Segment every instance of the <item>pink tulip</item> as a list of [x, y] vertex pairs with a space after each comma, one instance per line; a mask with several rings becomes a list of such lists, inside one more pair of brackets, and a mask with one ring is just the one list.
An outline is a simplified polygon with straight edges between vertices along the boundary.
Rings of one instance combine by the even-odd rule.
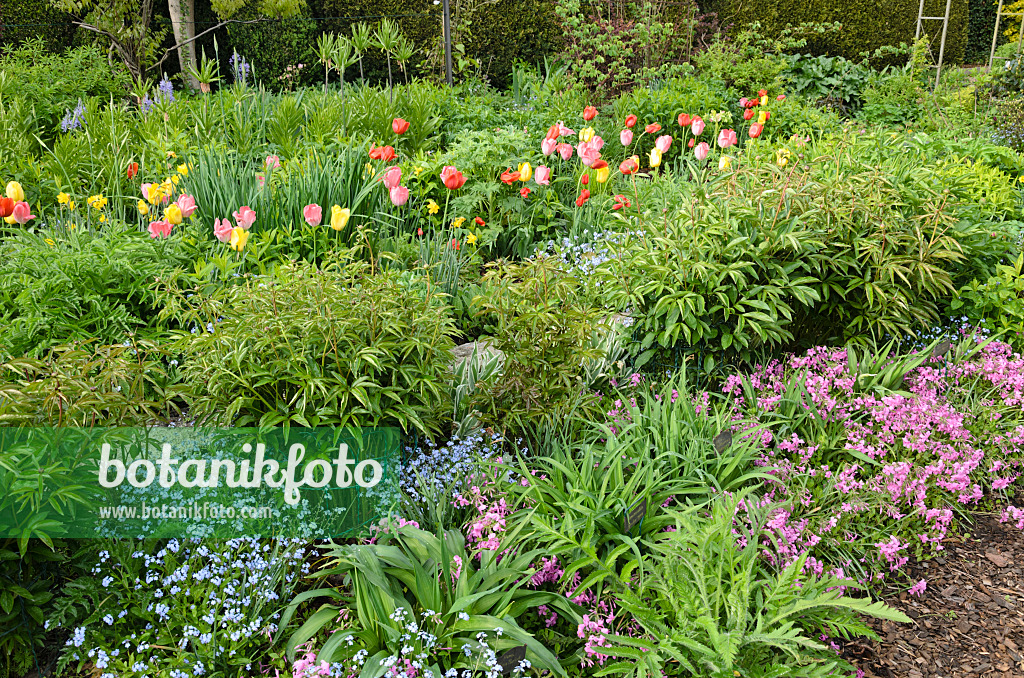
[[238, 227], [247, 230], [252, 226], [256, 219], [256, 214], [249, 206], [244, 206], [232, 213]]
[[568, 160], [572, 158], [573, 152], [573, 145], [566, 143], [560, 143], [556, 148], [563, 160]]
[[390, 190], [395, 188], [400, 184], [402, 176], [402, 171], [400, 167], [396, 166], [393, 166], [384, 173], [383, 182], [386, 188]]
[[141, 192], [144, 199], [148, 201], [150, 197], [150, 189], [152, 185], [151, 183], [142, 183], [140, 187]]
[[748, 100], [745, 96], [739, 100], [739, 105], [742, 107], [746, 107]]
[[215, 219], [214, 228], [214, 233], [217, 239], [222, 243], [226, 243], [230, 240], [233, 227], [227, 218], [221, 219]]
[[573, 130], [566, 127], [563, 123], [563, 121], [558, 121], [557, 125], [558, 127], [558, 132], [560, 136], [572, 136], [577, 133]]
[[260, 189], [263, 189], [265, 185], [265, 179], [264, 175], [260, 174], [261, 175], [257, 175], [258, 184]]
[[157, 221], [150, 223], [148, 228], [151, 238], [166, 238], [170, 236], [172, 228], [172, 224], [168, 221], [164, 220], [165, 221]]
[[624, 146], [628, 146], [632, 143], [633, 139], [633, 133], [631, 129], [625, 128], [620, 133], [620, 143]]
[[36, 218], [36, 216], [31, 214], [31, 209], [29, 203], [21, 200], [14, 205], [11, 216], [18, 224], [23, 225], [30, 220]]
[[709, 154], [710, 148], [709, 144], [705, 142], [701, 142], [694, 147], [694, 153], [697, 159], [701, 161], [705, 160]]
[[591, 142], [581, 142], [577, 147], [577, 152], [583, 164], [588, 167], [592, 166], [600, 157], [600, 153], [598, 149], [593, 146]]
[[182, 214], [183, 218], [188, 218], [196, 211], [197, 207], [194, 197], [187, 194], [181, 194], [176, 202]]
[[390, 198], [392, 203], [396, 206], [402, 206], [409, 200], [409, 188], [401, 186], [396, 186], [390, 189]]
[[658, 137], [657, 138], [655, 144], [656, 148], [663, 153], [668, 152], [672, 142], [672, 137], [669, 135], [663, 135]]
[[554, 139], [549, 138], [545, 138], [542, 142], [542, 151], [545, 156], [550, 156], [555, 150], [558, 142]]
[[303, 208], [303, 216], [305, 220], [310, 226], [315, 227], [321, 223], [322, 217], [322, 208], [317, 204], [309, 204]]
[[691, 131], [694, 136], [699, 136], [703, 132], [705, 128], [705, 124], [703, 120], [699, 116], [695, 116], [692, 121], [691, 126]]
[[738, 138], [736, 132], [731, 129], [724, 129], [720, 131], [717, 142], [720, 148], [727, 148], [736, 145], [738, 142]]
[[537, 184], [542, 185], [549, 185], [550, 181], [551, 170], [546, 166], [540, 165], [535, 169], [534, 178]]
[[603, 147], [605, 142], [600, 136], [595, 135], [589, 143], [597, 150], [600, 151]]
[[268, 170], [272, 171], [280, 167], [281, 165], [279, 157], [275, 155], [270, 155], [266, 157], [265, 165]]

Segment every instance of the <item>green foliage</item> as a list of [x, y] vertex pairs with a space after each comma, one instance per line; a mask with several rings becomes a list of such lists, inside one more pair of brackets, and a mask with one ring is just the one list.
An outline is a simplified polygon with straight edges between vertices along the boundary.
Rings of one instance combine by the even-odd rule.
[[990, 54], [993, 32], [994, 34], [997, 4], [988, 0], [968, 0], [968, 6], [969, 12], [967, 41], [965, 47], [964, 64], [987, 64]]
[[[232, 43], [253, 67], [256, 79], [266, 87], [273, 90], [290, 89], [297, 84], [307, 85], [316, 83], [317, 71], [314, 67], [316, 60], [314, 48], [319, 29], [318, 22], [308, 18], [314, 14], [304, 8], [297, 16], [272, 21], [249, 24], [229, 24], [228, 31]], [[264, 8], [264, 0], [252, 0], [239, 10], [237, 18], [244, 20], [258, 18]], [[297, 79], [287, 77], [289, 67], [296, 68], [300, 63], [303, 67]]]
[[724, 88], [732, 88], [745, 94], [765, 88], [775, 91], [780, 90], [783, 83], [782, 76], [787, 64], [778, 53], [780, 46], [773, 41], [766, 38], [758, 24], [740, 32], [730, 41], [721, 40], [714, 43], [694, 59], [700, 76], [719, 82]]
[[667, 128], [671, 127], [681, 113], [692, 115], [704, 115], [709, 111], [726, 109], [730, 99], [723, 90], [704, 79], [693, 77], [669, 79], [656, 88], [637, 88], [623, 94], [614, 101], [615, 122], [621, 125], [628, 115], [635, 114], [640, 125], [652, 122], [658, 122]]
[[991, 85], [991, 91], [994, 96], [1001, 97], [1010, 97], [1024, 93], [1024, 57], [1015, 57], [1004, 61], [996, 60], [993, 64], [993, 77]]
[[[762, 25], [761, 33], [770, 38], [779, 34], [786, 26], [808, 22], [828, 24], [839, 22], [843, 27], [841, 31], [812, 38], [808, 41], [808, 52], [855, 59], [880, 47], [913, 43], [919, 6], [918, 0], [903, 0], [881, 3], [871, 0], [767, 0], [753, 4], [735, 0], [708, 0], [703, 7], [705, 11], [717, 12], [720, 25], [733, 25], [739, 30], [756, 21]], [[943, 60], [945, 64], [958, 64], [963, 62], [967, 34], [968, 0], [953, 0]], [[925, 30], [933, 45], [931, 52], [936, 59], [943, 25], [940, 21], [925, 22]], [[945, 0], [926, 0], [924, 4], [925, 16], [943, 16], [945, 11]]]
[[157, 309], [154, 291], [157, 279], [169, 276], [184, 260], [174, 241], [154, 241], [134, 227], [106, 224], [101, 231], [62, 227], [31, 233], [22, 230], [7, 238], [0, 247], [0, 316], [4, 320], [0, 335], [0, 352], [13, 356], [41, 356], [54, 345], [90, 339], [103, 343], [119, 343], [134, 335], [152, 336], [161, 330], [153, 322]]
[[998, 103], [992, 118], [993, 134], [993, 140], [1018, 152], [1024, 151], [1024, 98], [1020, 98]]
[[788, 67], [784, 74], [787, 84], [787, 88], [819, 105], [837, 109], [845, 114], [854, 113], [859, 108], [861, 94], [869, 81], [870, 71], [867, 67], [845, 59], [843, 57], [815, 56], [808, 54], [786, 55]]
[[441, 414], [446, 411], [447, 379], [454, 329], [442, 297], [420, 279], [393, 271], [380, 272], [365, 263], [338, 259], [317, 267], [302, 263], [280, 265], [269, 277], [247, 277], [239, 285], [202, 287], [205, 274], [196, 275], [197, 288], [168, 287], [166, 313], [178, 319], [183, 327], [174, 346], [184, 354], [183, 371], [190, 411], [198, 420], [235, 425], [364, 426], [399, 426], [405, 431], [438, 432]]
[[[530, 566], [545, 553], [540, 549], [518, 551], [482, 550], [478, 559], [467, 549], [464, 536], [457, 530], [441, 530], [435, 535], [408, 524], [384, 530], [375, 544], [334, 546], [328, 551], [329, 565], [320, 572], [321, 577], [344, 577], [352, 594], [346, 595], [333, 588], [311, 590], [295, 597], [283, 615], [280, 627], [284, 629], [299, 605], [311, 600], [327, 598], [337, 602], [323, 603], [290, 638], [287, 645], [291, 657], [298, 646], [326, 631], [328, 640], [318, 645], [317, 661], [350, 661], [360, 649], [369, 653], [360, 676], [381, 676], [381, 661], [390, 656], [416, 655], [438, 677], [448, 668], [481, 668], [481, 650], [527, 645], [527, 659], [538, 669], [563, 677], [567, 673], [555, 656], [517, 623], [516, 619], [544, 604], [576, 619], [579, 608], [558, 594], [525, 588], [535, 570]], [[337, 601], [356, 613], [352, 627], [330, 630], [341, 611]], [[423, 633], [405, 634], [410, 623], [436, 640], [426, 641]], [[497, 632], [497, 637], [478, 645], [479, 636]], [[508, 534], [506, 545], [516, 544], [515, 533]], [[401, 648], [411, 643], [417, 646], [414, 654]]]
[[14, 676], [28, 673], [44, 645], [44, 623], [50, 613], [54, 596], [53, 589], [59, 579], [59, 565], [66, 557], [62, 550], [54, 550], [60, 543], [48, 545], [37, 539], [28, 540], [24, 548], [20, 548], [15, 539], [0, 539], [0, 624], [0, 653], [6, 658], [0, 670], [5, 675]]
[[1008, 343], [1017, 351], [1024, 350], [1024, 254], [1022, 254], [1010, 265], [1001, 265], [997, 267], [997, 274], [983, 283], [975, 280], [960, 290], [958, 297], [950, 305], [954, 311], [960, 309], [973, 324], [993, 333], [998, 333], [1000, 340]]
[[863, 107], [860, 113], [860, 118], [873, 123], [887, 125], [909, 125], [917, 121], [923, 113], [923, 101], [924, 91], [912, 71], [901, 70], [891, 73], [880, 73], [871, 78], [863, 91]]
[[[676, 516], [675, 531], [666, 534], [650, 561], [650, 574], [643, 583], [620, 594], [620, 607], [643, 628], [645, 638], [611, 637], [612, 647], [602, 652], [624, 659], [595, 672], [597, 676], [662, 676], [667, 664], [676, 662], [689, 674], [722, 677], [737, 675], [777, 678], [783, 676], [827, 676], [852, 668], [819, 641], [820, 634], [849, 639], [862, 635], [873, 636], [871, 628], [857, 617], [861, 614], [907, 623], [908, 617], [882, 603], [844, 594], [842, 588], [861, 589], [855, 581], [804, 573], [806, 554], [777, 571], [769, 568], [759, 556], [768, 510], [751, 508], [758, 498], [749, 491], [715, 501], [707, 519], [698, 519], [691, 513]], [[740, 503], [746, 502], [748, 522], [735, 520]]]
[[24, 44], [39, 39], [47, 51], [57, 52], [74, 43], [76, 36], [76, 29], [69, 16], [53, 8], [48, 0], [5, 0], [0, 6], [0, 24], [4, 25], [0, 33], [0, 45], [4, 45], [4, 49], [15, 49]]
[[553, 257], [539, 256], [521, 264], [497, 263], [484, 276], [488, 295], [475, 300], [482, 312], [493, 315], [492, 346], [504, 353], [505, 362], [501, 378], [475, 394], [472, 402], [482, 413], [484, 422], [493, 425], [515, 426], [559, 416], [559, 405], [571, 400], [579, 391], [581, 376], [587, 360], [599, 356], [589, 342], [598, 324], [599, 311], [589, 304], [580, 281], [560, 268], [559, 262]]

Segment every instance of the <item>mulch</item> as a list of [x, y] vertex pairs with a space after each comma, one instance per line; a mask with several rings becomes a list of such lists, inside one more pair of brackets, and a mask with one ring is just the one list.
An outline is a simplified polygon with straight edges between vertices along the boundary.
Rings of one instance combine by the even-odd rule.
[[927, 579], [927, 590], [918, 598], [907, 593], [908, 583], [894, 580], [881, 592], [886, 601], [914, 620], [913, 625], [877, 620], [872, 624], [881, 640], [855, 639], [843, 645], [843, 656], [864, 671], [867, 678], [947, 678], [987, 676], [993, 678], [1024, 678], [1024, 534], [1013, 525], [998, 523], [998, 515], [978, 513], [974, 523], [958, 539], [948, 539], [941, 555], [924, 562], [915, 562], [908, 566], [911, 582]]

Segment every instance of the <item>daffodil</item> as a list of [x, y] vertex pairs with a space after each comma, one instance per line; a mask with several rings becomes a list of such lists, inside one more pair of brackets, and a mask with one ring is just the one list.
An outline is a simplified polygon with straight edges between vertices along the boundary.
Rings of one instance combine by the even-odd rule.
[[58, 204], [68, 204], [70, 201], [70, 195], [65, 192], [60, 192], [57, 196]]
[[732, 159], [728, 156], [722, 156], [719, 163], [719, 169], [724, 171], [731, 169], [732, 163]]
[[231, 230], [231, 236], [229, 242], [229, 246], [236, 251], [241, 252], [245, 246], [249, 237], [249, 231], [237, 227]]
[[73, 200], [71, 201], [70, 201], [68, 205], [70, 210], [74, 210], [76, 206], [76, 204]]
[[412, 169], [414, 169], [414, 173], [417, 177], [418, 176], [424, 171], [423, 167], [417, 165]]
[[438, 204], [432, 199], [427, 200], [427, 209], [429, 214], [432, 215], [437, 214], [440, 208]]
[[330, 224], [331, 228], [337, 231], [344, 229], [350, 219], [351, 213], [350, 209], [346, 208], [342, 208], [338, 205], [333, 205]]
[[174, 185], [177, 185], [180, 179], [180, 175], [176, 174], [170, 177], [170, 178]]
[[188, 168], [187, 164], [182, 164], [177, 166], [177, 172], [182, 176], [187, 176], [188, 172]]
[[467, 244], [475, 244], [477, 241], [477, 237], [475, 234], [471, 233], [467, 236], [467, 241], [466, 239]]
[[106, 221], [106, 217], [105, 214], [101, 214], [98, 220], [100, 223], [104, 223]]
[[87, 204], [97, 210], [102, 210], [107, 203], [107, 199], [101, 195], [90, 196], [87, 200]]
[[366, 171], [371, 177], [375, 175], [375, 171], [373, 167], [370, 163], [366, 163], [365, 168]]
[[464, 217], [460, 217], [453, 220], [452, 225], [455, 228], [459, 228], [465, 223], [466, 219]]
[[785, 167], [788, 163], [791, 156], [791, 152], [785, 148], [780, 148], [776, 153], [776, 163], [780, 168]]

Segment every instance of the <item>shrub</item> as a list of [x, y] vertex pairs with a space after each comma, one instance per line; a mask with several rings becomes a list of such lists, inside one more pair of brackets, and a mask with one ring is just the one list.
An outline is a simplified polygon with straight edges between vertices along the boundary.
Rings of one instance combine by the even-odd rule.
[[825, 107], [834, 108], [845, 114], [853, 113], [860, 107], [862, 91], [869, 82], [870, 70], [866, 67], [841, 57], [815, 56], [807, 54], [786, 55], [788, 67], [784, 74], [789, 89], [813, 102]]
[[74, 43], [77, 31], [69, 15], [54, 8], [48, 0], [4, 0], [0, 5], [0, 45], [4, 45], [5, 49], [16, 49], [26, 43], [39, 40], [47, 51], [56, 52]]
[[271, 426], [288, 423], [303, 426], [399, 426], [405, 431], [438, 432], [446, 398], [454, 328], [442, 296], [418, 279], [394, 271], [376, 272], [366, 264], [339, 259], [326, 263], [322, 269], [303, 263], [279, 266], [271, 276], [244, 279], [239, 285], [219, 287], [205, 294], [202, 289], [168, 288], [166, 313], [179, 319], [183, 327], [174, 346], [184, 354], [183, 373], [190, 411], [199, 421], [225, 424]]
[[952, 301], [950, 308], [954, 311], [962, 310], [968, 320], [975, 326], [996, 334], [1018, 351], [1024, 350], [1024, 253], [1011, 266], [999, 265], [997, 274], [983, 283], [975, 280], [960, 290], [957, 298]]
[[1018, 152], [1024, 151], [1024, 98], [999, 103], [993, 116], [993, 140]]

